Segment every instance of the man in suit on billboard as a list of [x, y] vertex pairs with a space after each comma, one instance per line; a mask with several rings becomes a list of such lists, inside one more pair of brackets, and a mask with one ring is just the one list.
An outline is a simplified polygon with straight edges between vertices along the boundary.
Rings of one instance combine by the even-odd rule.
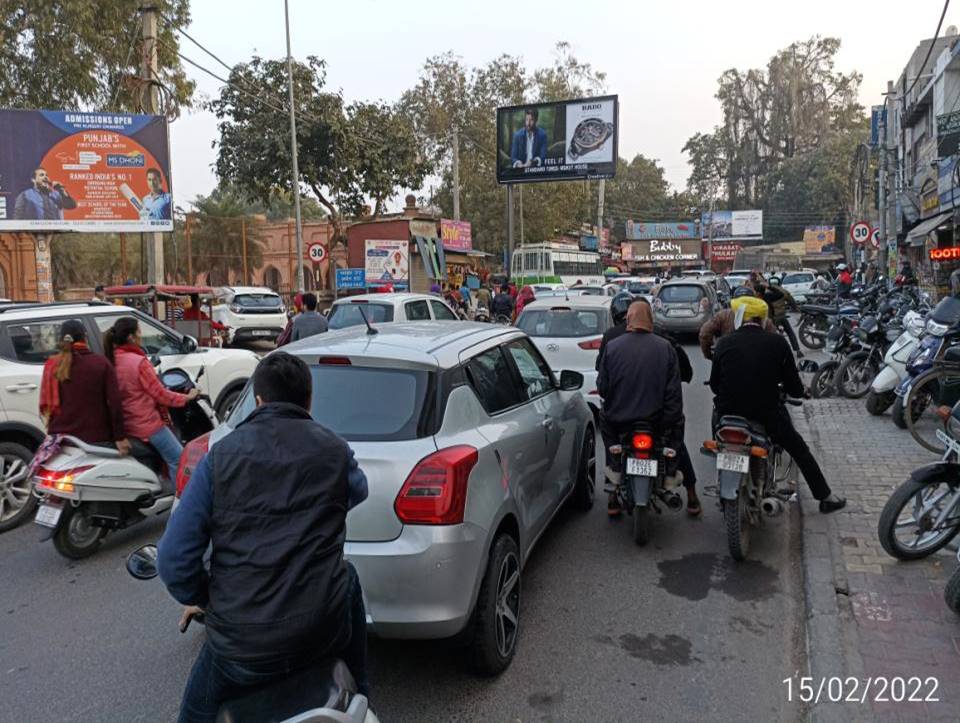
[[64, 209], [73, 209], [77, 207], [77, 203], [69, 194], [63, 185], [50, 179], [45, 169], [38, 167], [34, 171], [31, 181], [32, 186], [20, 193], [16, 200], [13, 218], [19, 220], [62, 220]]
[[513, 168], [523, 168], [542, 165], [545, 159], [547, 151], [547, 136], [545, 130], [537, 126], [538, 118], [538, 110], [534, 108], [527, 108], [524, 114], [524, 127], [515, 132], [512, 139], [511, 156]]

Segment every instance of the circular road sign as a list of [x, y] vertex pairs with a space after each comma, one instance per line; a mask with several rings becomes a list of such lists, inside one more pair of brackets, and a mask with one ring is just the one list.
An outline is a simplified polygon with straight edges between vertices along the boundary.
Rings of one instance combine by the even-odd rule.
[[872, 229], [866, 221], [858, 221], [851, 225], [850, 232], [850, 237], [853, 242], [857, 244], [864, 244], [870, 237]]
[[308, 248], [308, 257], [312, 262], [317, 263], [324, 261], [327, 255], [327, 247], [321, 243], [317, 242], [312, 244]]
[[880, 232], [879, 228], [874, 228], [870, 236], [870, 243], [874, 249], [880, 249]]

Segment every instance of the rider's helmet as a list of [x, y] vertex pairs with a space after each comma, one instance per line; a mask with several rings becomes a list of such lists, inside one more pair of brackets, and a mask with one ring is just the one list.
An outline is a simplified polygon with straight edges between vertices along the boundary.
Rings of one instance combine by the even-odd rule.
[[734, 298], [731, 302], [731, 308], [734, 313], [735, 328], [739, 329], [746, 321], [754, 321], [762, 324], [766, 321], [769, 311], [769, 307], [765, 301], [755, 296], [742, 296]]
[[749, 286], [745, 285], [742, 285], [737, 287], [733, 294], [734, 299], [738, 298], [749, 297], [756, 297], [755, 291]]
[[611, 301], [610, 310], [615, 325], [625, 322], [628, 308], [635, 300], [633, 295], [626, 291], [621, 291], [615, 295]]
[[847, 264], [841, 262], [837, 264], [836, 269], [839, 273], [840, 272], [847, 270], [848, 268]]

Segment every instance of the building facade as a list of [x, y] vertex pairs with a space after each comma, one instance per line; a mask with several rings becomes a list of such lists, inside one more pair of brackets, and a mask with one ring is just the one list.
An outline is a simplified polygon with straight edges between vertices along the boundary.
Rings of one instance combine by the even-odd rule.
[[38, 296], [38, 279], [34, 236], [26, 233], [1, 233], [0, 238], [0, 298], [20, 300], [36, 300]]

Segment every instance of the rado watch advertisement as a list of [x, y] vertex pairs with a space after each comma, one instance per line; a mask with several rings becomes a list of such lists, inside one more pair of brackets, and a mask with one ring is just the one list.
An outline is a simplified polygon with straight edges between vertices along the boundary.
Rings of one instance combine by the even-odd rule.
[[597, 97], [501, 108], [497, 111], [498, 152], [497, 181], [502, 184], [529, 182], [614, 178], [616, 166], [618, 131], [618, 96]]

